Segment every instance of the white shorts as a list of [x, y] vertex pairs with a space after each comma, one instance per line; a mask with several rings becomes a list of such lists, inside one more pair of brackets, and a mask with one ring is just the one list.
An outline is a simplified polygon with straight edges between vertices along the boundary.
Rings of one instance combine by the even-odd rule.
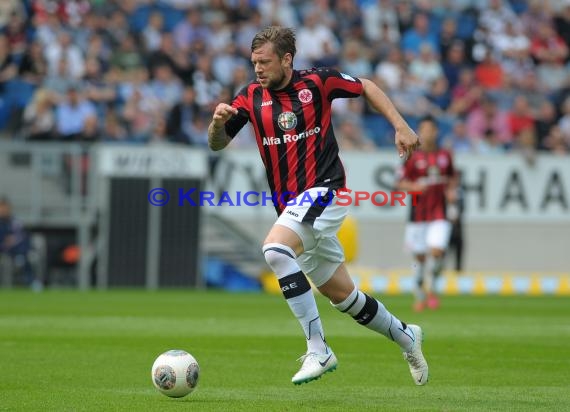
[[435, 249], [446, 250], [448, 245], [451, 233], [451, 223], [445, 220], [438, 220], [430, 222], [423, 222], [407, 223], [405, 234], [405, 248], [416, 255], [420, 254], [424, 254], [430, 249]]
[[327, 282], [344, 260], [344, 251], [337, 237], [337, 233], [347, 213], [347, 207], [337, 205], [334, 197], [329, 192], [328, 197], [320, 201], [316, 200], [319, 195], [325, 195], [330, 189], [323, 187], [309, 189], [290, 201], [275, 223], [290, 228], [299, 236], [303, 244], [304, 252], [296, 260], [303, 271], [318, 288]]

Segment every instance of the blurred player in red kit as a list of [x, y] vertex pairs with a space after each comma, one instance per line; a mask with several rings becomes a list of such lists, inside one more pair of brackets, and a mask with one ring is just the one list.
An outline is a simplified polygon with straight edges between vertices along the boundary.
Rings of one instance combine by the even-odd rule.
[[446, 209], [447, 203], [455, 200], [457, 185], [457, 179], [453, 163], [452, 155], [448, 150], [440, 148], [437, 143], [438, 127], [436, 120], [431, 117], [425, 117], [419, 122], [418, 133], [422, 142], [420, 149], [412, 154], [403, 166], [398, 186], [400, 190], [421, 192], [415, 204], [411, 206], [409, 220], [405, 234], [405, 246], [414, 255], [416, 284], [414, 310], [421, 311], [427, 307], [433, 309], [439, 308], [439, 300], [435, 292], [435, 283], [442, 270], [443, 258], [449, 242], [451, 231], [451, 224], [447, 218]]

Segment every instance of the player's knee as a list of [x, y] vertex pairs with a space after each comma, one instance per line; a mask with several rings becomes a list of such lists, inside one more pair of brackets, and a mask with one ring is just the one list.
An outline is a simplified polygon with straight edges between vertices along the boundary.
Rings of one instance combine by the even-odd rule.
[[296, 254], [292, 249], [285, 245], [278, 243], [267, 243], [262, 248], [266, 262], [271, 268], [277, 274], [281, 273], [291, 266], [296, 259]]
[[438, 258], [443, 257], [444, 253], [444, 250], [436, 248], [434, 248], [431, 250], [431, 254], [434, 258]]
[[426, 258], [425, 254], [417, 254], [416, 256], [415, 254], [415, 259], [420, 263], [424, 263], [426, 259]]

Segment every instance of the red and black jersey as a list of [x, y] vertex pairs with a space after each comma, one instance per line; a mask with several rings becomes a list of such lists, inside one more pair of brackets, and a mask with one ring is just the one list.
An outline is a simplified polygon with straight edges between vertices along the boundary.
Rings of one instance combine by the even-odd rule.
[[426, 188], [422, 194], [416, 197], [415, 207], [412, 203], [411, 210], [410, 221], [415, 222], [422, 222], [446, 219], [446, 190], [450, 180], [455, 174], [451, 152], [444, 149], [439, 149], [433, 152], [419, 151], [414, 152], [410, 158], [404, 163], [401, 179], [425, 184]]
[[[297, 195], [312, 187], [327, 187], [331, 189], [337, 189], [345, 186], [345, 175], [344, 168], [338, 155], [339, 149], [333, 130], [331, 120], [331, 106], [333, 99], [359, 97], [363, 91], [362, 83], [357, 79], [329, 68], [320, 68], [293, 72], [292, 79], [286, 87], [280, 90], [264, 89], [256, 80], [243, 88], [232, 102], [232, 106], [238, 109], [239, 113], [226, 122], [225, 128], [227, 135], [233, 138], [248, 121], [252, 123], [261, 157], [266, 169], [267, 177], [271, 191], [279, 196], [286, 193]], [[284, 210], [284, 204], [276, 207], [279, 214]], [[294, 197], [290, 194], [286, 199]]]

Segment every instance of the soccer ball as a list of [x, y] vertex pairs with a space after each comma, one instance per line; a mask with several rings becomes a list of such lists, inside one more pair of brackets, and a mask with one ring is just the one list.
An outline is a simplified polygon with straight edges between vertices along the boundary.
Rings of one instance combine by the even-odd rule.
[[183, 397], [189, 394], [196, 388], [199, 377], [199, 366], [195, 358], [190, 354], [183, 350], [170, 350], [161, 354], [155, 361], [152, 367], [151, 374], [153, 385], [164, 395], [175, 398]]

